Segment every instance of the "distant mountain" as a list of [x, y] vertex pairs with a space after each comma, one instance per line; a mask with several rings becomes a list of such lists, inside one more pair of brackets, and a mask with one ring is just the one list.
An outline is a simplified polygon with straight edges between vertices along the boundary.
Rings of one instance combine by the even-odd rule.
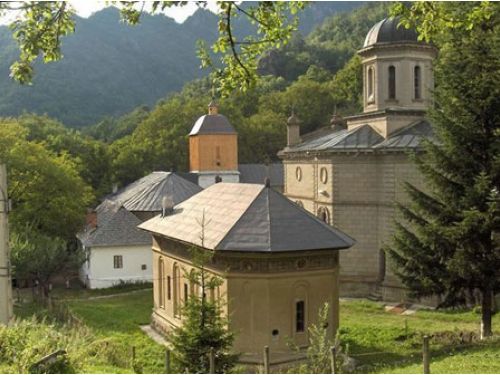
[[[208, 73], [200, 70], [195, 45], [197, 40], [203, 39], [210, 43], [217, 37], [217, 17], [207, 10], [199, 9], [183, 23], [179, 24], [164, 15], [144, 15], [139, 26], [130, 26], [119, 22], [119, 13], [117, 9], [110, 7], [96, 13], [87, 19], [76, 18], [76, 32], [63, 41], [63, 60], [48, 64], [37, 63], [33, 86], [21, 86], [9, 79], [9, 67], [19, 53], [7, 27], [0, 27], [0, 116], [15, 116], [25, 111], [48, 115], [57, 118], [68, 126], [79, 127], [96, 123], [106, 116], [117, 116], [130, 111], [140, 105], [151, 105], [171, 92], [178, 90], [187, 82]], [[342, 2], [321, 2], [312, 4], [301, 16], [300, 31], [304, 36], [327, 17], [337, 12], [356, 8], [362, 3]], [[245, 33], [250, 30], [248, 23], [240, 22], [235, 26]]]

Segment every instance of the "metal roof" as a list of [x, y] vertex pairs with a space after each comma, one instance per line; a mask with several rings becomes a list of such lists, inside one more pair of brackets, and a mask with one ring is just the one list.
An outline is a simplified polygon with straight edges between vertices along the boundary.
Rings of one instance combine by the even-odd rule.
[[386, 18], [374, 25], [367, 34], [363, 47], [367, 47], [373, 45], [383, 43], [393, 43], [410, 42], [414, 43], [418, 42], [418, 33], [413, 29], [407, 29], [403, 26], [398, 26], [400, 20], [399, 16], [394, 18]]
[[263, 184], [268, 176], [270, 180], [271, 186], [276, 186], [280, 187], [284, 186], [284, 171], [282, 163], [273, 163], [268, 165], [262, 164], [239, 164], [238, 168], [240, 173], [240, 182], [244, 183]]
[[120, 202], [127, 210], [135, 212], [137, 211], [158, 212], [162, 210], [162, 198], [170, 195], [175, 205], [189, 198], [202, 190], [202, 188], [172, 172], [166, 172], [158, 171], [150, 174], [128, 185], [107, 198], [116, 202]]
[[128, 211], [118, 203], [106, 200], [96, 209], [97, 219], [97, 226], [94, 228], [87, 228], [77, 236], [85, 247], [95, 247], [127, 245], [146, 245], [151, 243], [151, 239], [149, 235], [136, 227], [142, 222], [132, 213]]
[[228, 120], [224, 115], [218, 114], [208, 114], [202, 116], [197, 120], [189, 134], [190, 136], [194, 135], [203, 134], [237, 134], [235, 130]]
[[282, 152], [286, 153], [316, 151], [379, 150], [387, 150], [412, 149], [420, 147], [422, 139], [433, 139], [433, 134], [431, 125], [426, 120], [419, 120], [392, 134], [386, 140], [368, 124], [363, 125], [350, 130], [345, 129], [337, 131], [330, 129], [320, 132], [316, 137], [306, 135], [303, 142], [297, 145], [289, 147]]
[[[354, 243], [353, 239], [340, 231], [326, 224], [279, 193], [263, 185], [239, 183], [219, 183], [211, 186], [175, 207], [173, 213], [165, 217], [158, 216], [141, 224], [139, 228], [177, 240], [201, 246], [208, 249], [224, 251], [274, 252], [326, 249], [343, 249], [351, 247]], [[204, 234], [203, 243], [200, 237], [203, 228]]]

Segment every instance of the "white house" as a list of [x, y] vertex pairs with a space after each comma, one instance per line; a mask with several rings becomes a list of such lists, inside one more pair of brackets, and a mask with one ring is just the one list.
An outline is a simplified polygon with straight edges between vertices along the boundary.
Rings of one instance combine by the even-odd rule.
[[174, 173], [166, 172], [154, 172], [134, 182], [110, 196], [93, 211], [87, 215], [87, 224], [85, 230], [77, 235], [86, 254], [86, 260], [80, 270], [80, 279], [90, 289], [110, 287], [125, 282], [130, 283], [152, 281], [152, 269], [151, 236], [136, 227], [144, 221], [160, 213], [162, 198], [168, 196], [176, 205], [202, 190], [200, 187]]

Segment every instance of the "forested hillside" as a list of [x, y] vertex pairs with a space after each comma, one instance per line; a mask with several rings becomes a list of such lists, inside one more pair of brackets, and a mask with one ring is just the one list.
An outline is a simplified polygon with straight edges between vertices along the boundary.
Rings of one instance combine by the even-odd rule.
[[[175, 170], [186, 171], [188, 167], [188, 134], [196, 119], [206, 112], [211, 93], [211, 82], [205, 77], [187, 83], [182, 90], [170, 94], [151, 107], [139, 106], [120, 116], [107, 116], [94, 125], [78, 131], [68, 128], [75, 123], [62, 123], [50, 117], [25, 114], [16, 118], [0, 118], [0, 157], [9, 165], [11, 193], [16, 209], [11, 218], [14, 231], [22, 230], [27, 223], [34, 222], [37, 228], [53, 236], [68, 237], [81, 225], [85, 208], [110, 191], [113, 183], [122, 186], [155, 170]], [[387, 14], [389, 5], [385, 3], [369, 3], [349, 13], [331, 18], [305, 38], [282, 51], [273, 52], [274, 57], [292, 61], [291, 65], [282, 67], [281, 73], [269, 74], [253, 89], [245, 93], [237, 92], [219, 101], [220, 112], [226, 115], [239, 133], [239, 163], [265, 163], [277, 160], [277, 152], [284, 147], [286, 138], [286, 122], [293, 106], [302, 123], [301, 130], [307, 132], [328, 125], [335, 108], [342, 115], [352, 114], [361, 110], [362, 81], [360, 59], [354, 52], [362, 45], [364, 37], [372, 25]], [[77, 100], [65, 113], [69, 116], [76, 107], [85, 114], [94, 115], [92, 107], [97, 101], [92, 95], [103, 99], [105, 95], [88, 93], [89, 98], [82, 94], [51, 100], [49, 94], [42, 96], [47, 102], [62, 106], [66, 101]], [[127, 91], [118, 91], [111, 104], [127, 98]], [[41, 69], [35, 79], [41, 81], [48, 78]], [[62, 77], [56, 81], [60, 90], [66, 85]], [[62, 220], [68, 224], [63, 229], [55, 223]], [[125, 36], [131, 29], [121, 25]], [[102, 108], [106, 108], [107, 102], [103, 101]], [[110, 15], [104, 11], [100, 16]]]
[[[61, 61], [48, 64], [36, 63], [36, 73], [32, 86], [21, 86], [9, 79], [9, 67], [17, 56], [18, 52], [7, 27], [0, 27], [0, 116], [19, 115], [24, 111], [46, 114], [63, 122], [66, 126], [78, 127], [95, 123], [107, 116], [116, 116], [128, 112], [141, 105], [154, 105], [157, 100], [170, 93], [181, 89], [184, 84], [208, 73], [199, 69], [200, 63], [196, 54], [196, 40], [203, 39], [210, 43], [217, 37], [217, 17], [207, 10], [199, 9], [181, 25], [163, 15], [152, 16], [145, 14], [138, 26], [128, 26], [119, 21], [119, 11], [114, 8], [107, 8], [86, 19], [77, 18], [75, 33], [65, 38], [62, 50], [64, 57]], [[332, 2], [312, 4], [301, 16], [300, 32], [305, 35], [326, 17], [338, 11], [348, 10], [357, 7], [360, 3]], [[250, 25], [240, 20], [235, 26], [242, 33], [251, 32]]]

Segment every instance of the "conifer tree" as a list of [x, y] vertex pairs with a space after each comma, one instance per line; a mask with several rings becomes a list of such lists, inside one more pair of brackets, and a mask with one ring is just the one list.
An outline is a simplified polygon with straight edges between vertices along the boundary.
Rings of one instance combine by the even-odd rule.
[[230, 371], [237, 361], [238, 355], [231, 353], [234, 335], [228, 328], [228, 320], [224, 313], [224, 299], [214, 293], [222, 284], [222, 279], [207, 270], [205, 266], [213, 256], [213, 252], [203, 248], [205, 222], [203, 218], [202, 223], [201, 247], [194, 246], [190, 249], [193, 268], [190, 272], [185, 271], [185, 275], [191, 286], [191, 292], [181, 309], [182, 325], [174, 329], [169, 339], [180, 370], [190, 373], [209, 373], [209, 353], [212, 348], [215, 355], [215, 373], [226, 373]]
[[[435, 140], [424, 145], [424, 152], [415, 156], [416, 163], [425, 180], [427, 189], [423, 191], [411, 184], [406, 184], [410, 202], [398, 205], [401, 216], [397, 223], [393, 243], [386, 248], [396, 266], [396, 272], [413, 297], [440, 296], [442, 307], [462, 304], [473, 292], [479, 292], [481, 296], [483, 336], [492, 335], [491, 322], [493, 294], [500, 292], [500, 252], [498, 236], [500, 229], [499, 206], [500, 175], [500, 49], [500, 7], [496, 5], [487, 9], [487, 16], [476, 13], [470, 23], [464, 22], [471, 19], [471, 8], [479, 5], [456, 3], [452, 7], [437, 5], [435, 14], [422, 12], [413, 19], [423, 22], [426, 16], [444, 20], [465, 20], [461, 23], [450, 25], [449, 32], [439, 34], [440, 54], [434, 69], [436, 85], [434, 93], [434, 107], [429, 114], [435, 136]], [[445, 8], [456, 13], [444, 14]]]

